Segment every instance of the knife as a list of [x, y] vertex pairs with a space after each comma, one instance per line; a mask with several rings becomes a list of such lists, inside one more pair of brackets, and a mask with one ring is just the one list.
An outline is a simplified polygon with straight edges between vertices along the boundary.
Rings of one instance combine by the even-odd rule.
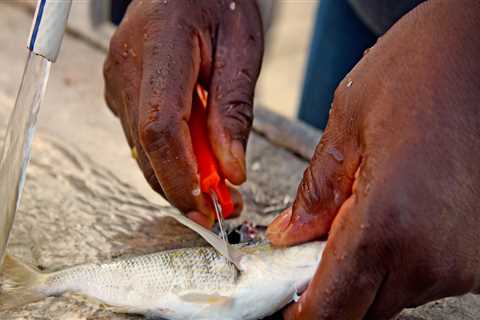
[[230, 253], [228, 239], [224, 227], [224, 218], [230, 217], [234, 211], [234, 206], [232, 198], [224, 177], [219, 169], [219, 165], [214, 155], [207, 133], [207, 117], [206, 113], [207, 95], [206, 91], [198, 84], [192, 102], [192, 107], [189, 124], [192, 141], [193, 150], [197, 161], [198, 171], [200, 178], [200, 187], [201, 191], [209, 196], [220, 228], [220, 233], [225, 245], [229, 261], [232, 258]]

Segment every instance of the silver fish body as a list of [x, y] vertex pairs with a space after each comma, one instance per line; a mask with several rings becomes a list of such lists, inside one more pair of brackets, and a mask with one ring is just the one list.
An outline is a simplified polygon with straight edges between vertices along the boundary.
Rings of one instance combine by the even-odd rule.
[[[6, 291], [20, 290], [29, 291], [25, 302], [68, 292], [78, 293], [123, 311], [168, 319], [260, 319], [271, 314], [280, 309], [295, 298], [296, 294], [304, 289], [312, 277], [320, 260], [325, 244], [320, 242], [313, 242], [293, 247], [275, 249], [266, 244], [241, 247], [243, 256], [240, 262], [240, 271], [211, 247], [188, 248], [161, 252], [143, 256], [115, 260], [111, 262], [80, 265], [52, 273], [40, 274], [34, 277], [30, 274], [30, 283], [18, 281], [20, 277], [12, 277], [11, 284], [6, 286]], [[4, 272], [8, 281], [8, 273], [17, 273], [22, 267], [10, 258]], [[0, 309], [10, 306], [7, 298], [4, 303], [0, 300]], [[31, 273], [36, 271], [27, 266], [23, 266]]]

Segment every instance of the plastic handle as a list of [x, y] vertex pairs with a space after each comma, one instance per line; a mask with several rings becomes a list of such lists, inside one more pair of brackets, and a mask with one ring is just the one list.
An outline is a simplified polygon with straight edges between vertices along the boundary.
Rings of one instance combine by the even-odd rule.
[[29, 38], [28, 45], [29, 50], [41, 56], [52, 62], [56, 61], [61, 45], [65, 31], [69, 13], [72, 4], [72, 0], [39, 0], [37, 4], [36, 10]]
[[208, 138], [207, 129], [206, 102], [206, 92], [199, 86], [197, 86], [197, 91], [193, 98], [189, 126], [192, 139], [193, 150], [197, 160], [197, 164], [200, 178], [200, 187], [202, 192], [208, 194], [213, 190], [217, 196], [222, 209], [222, 213], [224, 218], [230, 217], [234, 210], [234, 206], [230, 192], [220, 171]]

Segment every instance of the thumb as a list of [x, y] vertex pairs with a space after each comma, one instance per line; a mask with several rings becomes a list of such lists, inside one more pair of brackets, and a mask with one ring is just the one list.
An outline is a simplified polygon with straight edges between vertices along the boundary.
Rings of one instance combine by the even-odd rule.
[[351, 194], [356, 171], [360, 162], [360, 151], [353, 134], [352, 128], [346, 128], [345, 115], [339, 115], [339, 111], [334, 111], [324, 134], [308, 167], [305, 171], [294, 202], [292, 208], [286, 210], [271, 223], [267, 230], [267, 236], [274, 245], [284, 246], [296, 244], [323, 237], [328, 234], [332, 222], [340, 207]]
[[[238, 185], [244, 182], [246, 178], [245, 153], [246, 146], [253, 119], [253, 98], [255, 85], [259, 74], [263, 51], [263, 38], [261, 21], [258, 11], [253, 1], [236, 2], [236, 10], [227, 10], [224, 14], [225, 23], [219, 28], [214, 60], [213, 72], [209, 90], [208, 103], [208, 131], [213, 150], [225, 177], [234, 184]], [[258, 15], [258, 19], [251, 19], [252, 13]]]
[[284, 318], [288, 320], [299, 319], [363, 319], [376, 297], [385, 277], [385, 272], [382, 266], [379, 252], [377, 239], [372, 237], [367, 231], [359, 227], [365, 219], [367, 210], [364, 201], [359, 200], [354, 193], [342, 205], [336, 218], [319, 266], [307, 289], [302, 295], [299, 301], [288, 306], [284, 313]]

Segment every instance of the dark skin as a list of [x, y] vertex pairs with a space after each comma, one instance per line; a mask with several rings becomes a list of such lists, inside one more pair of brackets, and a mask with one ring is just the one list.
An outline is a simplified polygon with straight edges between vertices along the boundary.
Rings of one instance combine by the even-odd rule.
[[[213, 150], [222, 172], [231, 184], [240, 185], [246, 180], [245, 157], [246, 146], [253, 119], [253, 95], [260, 68], [263, 51], [263, 37], [261, 17], [255, 0], [239, 1], [231, 8], [231, 1], [217, 0], [189, 1], [185, 0], [165, 1], [146, 1], [138, 0], [132, 2], [124, 19], [112, 38], [104, 70], [107, 104], [120, 119], [129, 144], [136, 151], [138, 164], [151, 187], [162, 195], [177, 208], [202, 225], [209, 227], [213, 224], [214, 214], [208, 198], [199, 192], [199, 180], [188, 124], [195, 85], [199, 82], [209, 93], [207, 106], [208, 114], [208, 132]], [[242, 206], [241, 195], [232, 188], [237, 216]]]
[[480, 28], [480, 3], [476, 1], [458, 1], [440, 0], [426, 3], [404, 17], [371, 48], [337, 88], [328, 127], [303, 178], [294, 205], [268, 227], [269, 239], [276, 245], [292, 245], [328, 236], [328, 243], [320, 265], [310, 285], [299, 301], [287, 308], [285, 319], [389, 319], [406, 307], [417, 306], [442, 297], [480, 291], [480, 64], [477, 59], [480, 48]]
[[[340, 84], [337, 89], [328, 126], [299, 187], [294, 205], [276, 219], [268, 229], [268, 236], [274, 245], [285, 246], [328, 237], [328, 243], [316, 275], [299, 302], [288, 307], [284, 315], [288, 319], [389, 319], [406, 307], [416, 306], [438, 298], [480, 291], [480, 106], [480, 32], [480, 2], [473, 0], [431, 0], [404, 17], [382, 37]], [[251, 122], [251, 99], [261, 60], [261, 34], [257, 7], [251, 1], [236, 1], [236, 22], [229, 25], [228, 2], [208, 0], [187, 11], [189, 1], [172, 1], [177, 11], [169, 11], [160, 5], [135, 2], [113, 39], [105, 69], [107, 102], [122, 121], [129, 143], [139, 150], [139, 164], [151, 185], [184, 212], [196, 211], [208, 218], [210, 211], [203, 198], [190, 196], [196, 182], [195, 168], [186, 124], [194, 85], [197, 80], [210, 89], [209, 138], [230, 182], [241, 183], [245, 178], [245, 164], [227, 160], [233, 141], [241, 141], [243, 153]], [[154, 73], [158, 64], [166, 66], [168, 73]], [[238, 100], [245, 109], [224, 107]], [[255, 34], [251, 47], [244, 34]], [[225, 117], [235, 111], [241, 111], [242, 116]], [[219, 54], [223, 63], [212, 63]], [[219, 68], [222, 81], [215, 80]], [[218, 32], [208, 33], [216, 25]], [[168, 171], [185, 173], [172, 175]]]

